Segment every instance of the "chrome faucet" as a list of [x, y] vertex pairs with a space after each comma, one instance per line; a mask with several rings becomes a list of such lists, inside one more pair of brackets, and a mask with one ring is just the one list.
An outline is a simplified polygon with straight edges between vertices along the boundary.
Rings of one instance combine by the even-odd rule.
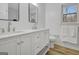
[[11, 22], [8, 22], [8, 32], [12, 31], [11, 30], [11, 27], [10, 29], [11, 25]]
[[37, 29], [37, 24], [35, 24], [37, 23], [33, 24], [32, 29]]

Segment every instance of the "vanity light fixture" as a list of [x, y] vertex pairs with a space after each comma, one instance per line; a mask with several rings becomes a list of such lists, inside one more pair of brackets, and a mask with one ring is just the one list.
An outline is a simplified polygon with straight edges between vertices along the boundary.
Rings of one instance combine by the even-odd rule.
[[38, 4], [36, 3], [31, 3], [34, 5], [37, 7], [38, 7]]

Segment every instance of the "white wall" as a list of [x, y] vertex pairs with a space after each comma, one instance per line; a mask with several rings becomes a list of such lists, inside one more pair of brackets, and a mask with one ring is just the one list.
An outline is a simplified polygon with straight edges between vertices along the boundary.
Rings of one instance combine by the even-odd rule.
[[61, 29], [60, 37], [62, 41], [69, 42], [75, 44], [77, 44], [77, 25], [63, 25], [62, 24]]
[[[10, 22], [12, 23], [11, 28], [11, 32], [13, 27], [17, 30], [21, 30], [30, 29], [32, 28], [32, 24], [28, 22], [28, 4], [26, 3], [21, 3], [20, 6], [20, 10], [19, 14], [20, 12], [19, 17], [19, 21], [17, 22]], [[7, 31], [8, 21], [4, 21], [0, 20], [0, 24], [1, 26], [0, 27], [4, 28], [7, 33]]]
[[[22, 3], [20, 4], [20, 8], [19, 21], [17, 22], [12, 22], [11, 28], [11, 32], [13, 27], [17, 30], [23, 30], [32, 29], [32, 26], [35, 24], [29, 23], [28, 18], [28, 3]], [[38, 20], [38, 25], [37, 23], [38, 28], [43, 28], [45, 23], [44, 24], [45, 20], [44, 18], [45, 14], [44, 10], [46, 9], [42, 8], [45, 6], [42, 4], [37, 4], [39, 5], [38, 10], [39, 8], [38, 13], [38, 17], [39, 15]], [[8, 21], [4, 21], [0, 20], [0, 28], [4, 28], [7, 33], [7, 31]]]
[[7, 6], [8, 8], [8, 4], [6, 3], [0, 3], [0, 19], [8, 19], [8, 11], [7, 13], [8, 9]]
[[37, 4], [39, 5], [38, 10], [38, 28], [44, 28], [45, 26], [45, 5], [46, 4], [42, 3]]
[[47, 3], [46, 6], [46, 27], [50, 29], [50, 34], [53, 35], [60, 35], [60, 31], [61, 23], [61, 4], [55, 3]]

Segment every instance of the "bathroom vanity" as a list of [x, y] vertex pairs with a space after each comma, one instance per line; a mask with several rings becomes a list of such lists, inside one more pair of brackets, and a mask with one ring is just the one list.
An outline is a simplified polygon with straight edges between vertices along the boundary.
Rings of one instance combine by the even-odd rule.
[[29, 30], [17, 31], [12, 33], [8, 33], [2, 34], [0, 36], [0, 55], [38, 55], [45, 54], [49, 48], [49, 30], [47, 29], [40, 29], [38, 30]]

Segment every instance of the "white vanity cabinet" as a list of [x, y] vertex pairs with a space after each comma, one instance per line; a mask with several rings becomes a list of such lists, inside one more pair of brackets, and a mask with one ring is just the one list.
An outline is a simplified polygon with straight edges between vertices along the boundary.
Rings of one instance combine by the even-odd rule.
[[46, 49], [45, 46], [48, 46], [49, 42], [49, 35], [48, 30], [42, 30], [40, 31], [36, 31], [28, 33], [19, 34], [14, 36], [9, 37], [0, 39], [0, 54], [5, 55], [35, 55], [39, 54], [40, 50], [41, 52], [42, 50], [44, 51], [46, 50], [43, 50], [44, 48], [47, 50], [49, 47], [47, 48]]
[[0, 39], [0, 56], [1, 54], [4, 55], [16, 55], [17, 53], [17, 43], [16, 39], [18, 38], [14, 37], [10, 37], [8, 38]]
[[47, 46], [47, 45], [49, 42], [49, 37], [48, 30], [44, 30], [46, 31], [41, 31], [33, 33], [31, 34], [33, 34], [32, 39], [32, 54], [37, 55], [35, 54], [39, 54], [40, 51], [46, 46]]

